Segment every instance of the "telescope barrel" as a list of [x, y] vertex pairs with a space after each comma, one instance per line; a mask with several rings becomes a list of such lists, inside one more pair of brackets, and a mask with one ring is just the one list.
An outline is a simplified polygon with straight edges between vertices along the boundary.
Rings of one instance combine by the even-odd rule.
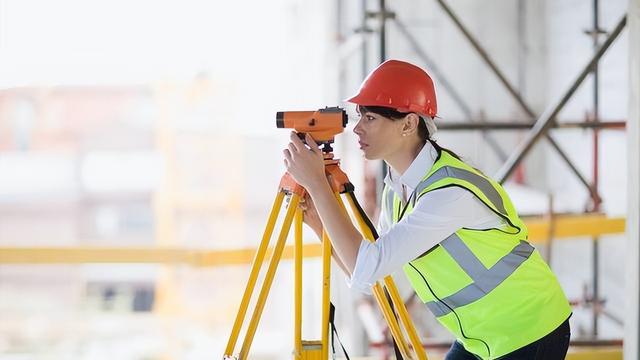
[[338, 107], [329, 107], [313, 111], [293, 111], [277, 112], [276, 117], [276, 126], [279, 128], [288, 128], [293, 129], [299, 133], [309, 133], [316, 142], [332, 142], [335, 136], [343, 131], [346, 126], [348, 118], [346, 112], [342, 109]]

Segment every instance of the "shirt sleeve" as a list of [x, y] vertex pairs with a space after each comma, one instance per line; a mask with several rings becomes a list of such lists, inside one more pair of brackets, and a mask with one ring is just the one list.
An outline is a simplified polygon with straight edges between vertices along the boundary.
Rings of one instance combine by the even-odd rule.
[[347, 284], [351, 287], [366, 293], [370, 293], [370, 288], [375, 282], [399, 269], [408, 262], [415, 259], [459, 229], [465, 227], [475, 228], [479, 224], [494, 224], [498, 227], [501, 222], [500, 218], [492, 212], [468, 190], [458, 187], [449, 187], [429, 192], [421, 197], [415, 205], [414, 210], [395, 225], [389, 226], [388, 231], [382, 231], [378, 240], [374, 243], [362, 240], [358, 253], [353, 273]]

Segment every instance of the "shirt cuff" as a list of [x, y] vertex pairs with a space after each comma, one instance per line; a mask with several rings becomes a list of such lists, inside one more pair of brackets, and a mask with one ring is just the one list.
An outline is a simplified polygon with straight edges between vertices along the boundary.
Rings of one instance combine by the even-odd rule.
[[364, 238], [360, 245], [355, 264], [353, 273], [351, 277], [346, 279], [346, 283], [349, 288], [357, 290], [363, 293], [371, 295], [372, 291], [371, 289], [375, 282], [372, 278], [375, 268], [372, 264], [378, 264], [377, 258], [380, 257], [374, 242], [372, 243]]

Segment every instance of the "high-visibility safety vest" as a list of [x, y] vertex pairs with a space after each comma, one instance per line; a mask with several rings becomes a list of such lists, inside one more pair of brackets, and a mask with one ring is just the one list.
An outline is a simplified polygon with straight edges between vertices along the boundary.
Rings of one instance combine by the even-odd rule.
[[387, 186], [382, 193], [386, 214], [394, 224], [411, 212], [416, 201], [425, 194], [433, 190], [454, 186], [461, 187], [471, 192], [490, 209], [508, 224], [500, 228], [474, 229], [462, 228], [404, 266], [403, 269], [418, 296], [445, 327], [454, 334], [467, 350], [484, 359], [495, 359], [540, 339], [561, 325], [571, 315], [571, 308], [556, 278], [537, 250], [527, 242], [528, 231], [524, 223], [518, 216], [507, 194], [499, 184], [453, 156], [445, 150], [441, 150], [438, 158], [406, 204]]

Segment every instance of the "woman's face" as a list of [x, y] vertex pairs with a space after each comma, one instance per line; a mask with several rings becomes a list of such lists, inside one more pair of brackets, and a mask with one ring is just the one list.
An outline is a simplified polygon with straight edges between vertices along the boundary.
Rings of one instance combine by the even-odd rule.
[[371, 160], [388, 158], [388, 155], [396, 151], [401, 143], [401, 125], [402, 121], [395, 121], [391, 119], [375, 113], [366, 111], [359, 114], [360, 118], [353, 131], [358, 136], [360, 148], [364, 153], [365, 158]]

